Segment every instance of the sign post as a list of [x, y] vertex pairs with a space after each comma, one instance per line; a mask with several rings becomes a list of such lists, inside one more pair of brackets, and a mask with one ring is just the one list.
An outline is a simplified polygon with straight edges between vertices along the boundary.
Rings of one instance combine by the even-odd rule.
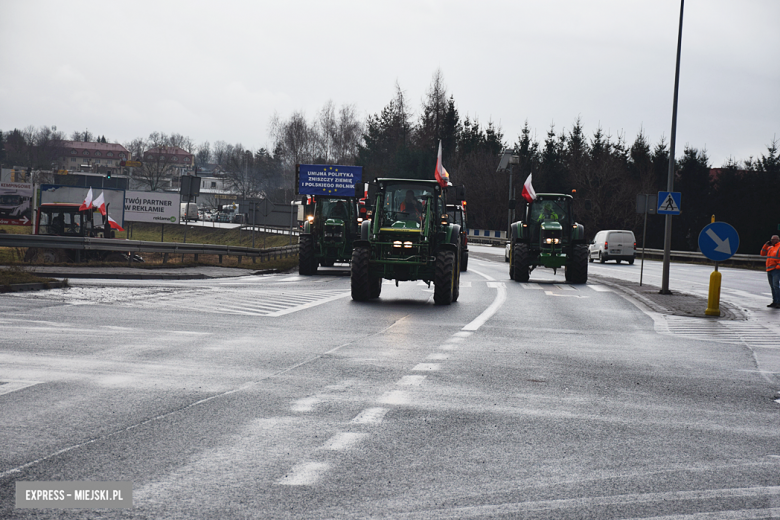
[[726, 260], [735, 254], [739, 245], [739, 237], [737, 231], [730, 225], [724, 222], [715, 222], [715, 216], [713, 215], [710, 223], [699, 233], [698, 244], [702, 254], [715, 262], [715, 269], [711, 275], [708, 297], [708, 305], [704, 315], [711, 316], [720, 316], [719, 304], [721, 283], [721, 274], [718, 270], [718, 263]]
[[657, 205], [657, 196], [652, 194], [637, 194], [637, 213], [644, 214], [643, 236], [642, 245], [642, 255], [640, 269], [640, 280], [639, 285], [642, 286], [643, 276], [643, 266], [644, 262], [646, 238], [647, 220], [647, 215], [650, 213], [655, 214]]

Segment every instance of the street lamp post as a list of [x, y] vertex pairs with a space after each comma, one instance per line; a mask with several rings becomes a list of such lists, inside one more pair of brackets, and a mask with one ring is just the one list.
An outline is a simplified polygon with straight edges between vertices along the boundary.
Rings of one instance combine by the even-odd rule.
[[508, 215], [507, 238], [511, 233], [511, 226], [514, 207], [513, 192], [512, 184], [513, 166], [515, 165], [519, 165], [519, 155], [513, 153], [513, 152], [505, 150], [500, 156], [501, 158], [496, 172], [503, 171], [509, 171], [508, 210]]
[[[667, 185], [667, 191], [672, 192], [674, 181], [676, 129], [680, 65], [682, 30], [683, 28], [683, 16], [684, 0], [681, 0], [679, 24], [674, 88], [672, 121], [670, 143], [670, 152]], [[671, 294], [669, 288], [670, 266], [670, 261], [672, 226], [672, 215], [666, 214], [665, 219], [664, 248], [662, 272], [662, 286], [660, 292], [662, 294]]]

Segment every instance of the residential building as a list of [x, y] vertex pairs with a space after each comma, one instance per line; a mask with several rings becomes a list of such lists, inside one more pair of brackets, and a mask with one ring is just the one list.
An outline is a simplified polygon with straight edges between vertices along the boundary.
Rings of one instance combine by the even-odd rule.
[[130, 152], [121, 144], [73, 141], [61, 141], [60, 150], [60, 155], [57, 159], [57, 166], [59, 170], [76, 171], [87, 171], [97, 173], [104, 173], [110, 170], [119, 172], [120, 162], [130, 158]]

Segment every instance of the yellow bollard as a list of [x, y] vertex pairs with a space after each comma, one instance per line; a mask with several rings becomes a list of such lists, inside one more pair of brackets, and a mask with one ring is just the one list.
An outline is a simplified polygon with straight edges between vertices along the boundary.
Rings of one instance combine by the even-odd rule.
[[708, 299], [708, 307], [705, 312], [705, 315], [710, 316], [720, 316], [720, 311], [719, 304], [721, 284], [721, 274], [718, 270], [716, 265], [716, 270], [710, 275], [710, 281]]

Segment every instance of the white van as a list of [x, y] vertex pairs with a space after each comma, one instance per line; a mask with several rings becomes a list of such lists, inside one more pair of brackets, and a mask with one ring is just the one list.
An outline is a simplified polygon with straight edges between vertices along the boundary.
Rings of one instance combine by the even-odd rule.
[[198, 208], [196, 203], [181, 203], [180, 221], [184, 221], [185, 220], [196, 221], [199, 219]]
[[598, 232], [589, 246], [589, 261], [592, 262], [597, 259], [602, 263], [608, 260], [614, 260], [618, 263], [625, 259], [630, 265], [634, 263], [636, 251], [636, 240], [632, 231], [628, 230], [603, 230]]

